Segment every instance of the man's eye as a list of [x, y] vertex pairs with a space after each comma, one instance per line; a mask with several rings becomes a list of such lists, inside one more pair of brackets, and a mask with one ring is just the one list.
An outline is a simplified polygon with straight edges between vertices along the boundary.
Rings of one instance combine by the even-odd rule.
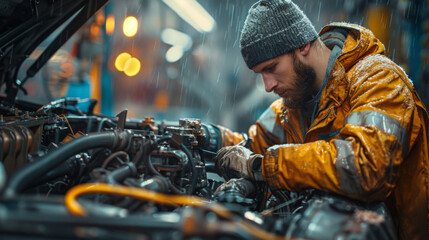
[[276, 68], [277, 65], [274, 65], [272, 66], [265, 70], [268, 72], [274, 72]]

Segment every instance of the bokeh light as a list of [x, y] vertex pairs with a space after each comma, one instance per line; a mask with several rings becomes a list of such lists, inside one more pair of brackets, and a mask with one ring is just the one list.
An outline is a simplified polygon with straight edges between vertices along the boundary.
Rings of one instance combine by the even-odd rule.
[[124, 73], [128, 76], [135, 76], [140, 70], [141, 65], [140, 61], [136, 58], [130, 58], [125, 62], [124, 69]]
[[125, 52], [124, 52], [120, 54], [119, 54], [116, 59], [115, 62], [115, 67], [120, 71], [124, 71], [124, 67], [126, 62], [131, 58], [131, 55]]
[[110, 35], [114, 32], [115, 26], [115, 19], [113, 15], [114, 14], [109, 14], [106, 19], [106, 23], [105, 26], [106, 30], [106, 34]]
[[123, 27], [123, 31], [124, 35], [128, 37], [132, 37], [137, 33], [138, 25], [138, 20], [133, 16], [129, 16], [124, 20]]
[[165, 58], [167, 62], [173, 63], [177, 61], [183, 56], [184, 52], [182, 47], [178, 46], [172, 46], [166, 53]]

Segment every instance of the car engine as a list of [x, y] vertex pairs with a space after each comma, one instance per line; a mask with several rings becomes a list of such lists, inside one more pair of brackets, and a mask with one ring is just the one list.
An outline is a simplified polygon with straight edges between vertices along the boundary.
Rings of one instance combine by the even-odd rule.
[[215, 152], [207, 151], [208, 128], [197, 119], [182, 119], [175, 123], [157, 122], [150, 117], [139, 120], [126, 120], [127, 110], [123, 111], [115, 118], [84, 113], [75, 107], [80, 99], [64, 98], [36, 108], [31, 104], [18, 102], [14, 108], [3, 106], [1, 110], [0, 136], [1, 150], [1, 165], [0, 184], [2, 192], [0, 203], [0, 234], [7, 238], [32, 239], [36, 238], [50, 239], [75, 238], [96, 239], [100, 238], [119, 239], [141, 238], [146, 239], [263, 239], [267, 238], [280, 239], [296, 238], [311, 239], [395, 239], [392, 222], [382, 203], [369, 205], [314, 190], [309, 190], [301, 193], [271, 192], [266, 187], [252, 198], [247, 198], [231, 193], [215, 197], [214, 192], [225, 181], [218, 175], [213, 159]]

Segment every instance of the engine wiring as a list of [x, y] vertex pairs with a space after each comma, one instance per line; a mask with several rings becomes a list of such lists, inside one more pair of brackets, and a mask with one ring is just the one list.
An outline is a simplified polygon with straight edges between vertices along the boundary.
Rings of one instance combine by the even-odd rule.
[[212, 212], [221, 218], [231, 222], [240, 229], [245, 231], [257, 239], [268, 239], [281, 240], [292, 239], [281, 236], [275, 235], [260, 228], [242, 219], [243, 218], [237, 219], [235, 214], [225, 207], [218, 203], [210, 202], [205, 199], [196, 196], [182, 195], [169, 195], [155, 192], [144, 189], [124, 186], [111, 185], [102, 183], [86, 183], [71, 188], [66, 194], [64, 199], [67, 210], [73, 215], [81, 217], [85, 217], [89, 215], [84, 208], [77, 200], [78, 197], [89, 194], [110, 194], [119, 196], [136, 198], [142, 200], [151, 201], [155, 203], [173, 206], [178, 206], [185, 205], [199, 208], [203, 208]]
[[75, 135], [73, 130], [67, 118], [64, 114], [61, 115], [59, 115], [59, 118], [63, 119], [66, 123], [69, 128], [70, 131], [73, 137]]

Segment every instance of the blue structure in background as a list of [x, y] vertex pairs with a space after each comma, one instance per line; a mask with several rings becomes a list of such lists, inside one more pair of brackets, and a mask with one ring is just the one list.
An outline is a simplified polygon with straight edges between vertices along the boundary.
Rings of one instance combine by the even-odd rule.
[[[82, 99], [90, 98], [90, 91], [91, 93], [90, 85], [88, 79], [84, 79], [84, 81], [80, 82], [69, 82], [68, 89], [66, 96], [69, 97], [78, 97]], [[83, 111], [85, 112], [88, 110], [90, 102], [89, 101], [87, 102], [83, 102], [78, 104], [77, 107]]]
[[[108, 116], [113, 116], [113, 101], [112, 78], [110, 73], [108, 70], [108, 59], [110, 55], [111, 41], [112, 43], [111, 36], [106, 35], [105, 31], [102, 31], [103, 35], [103, 41], [101, 53], [102, 53], [101, 74], [101, 102], [97, 103], [101, 105], [100, 108], [101, 114]], [[77, 97], [83, 99], [91, 98], [91, 86], [89, 76], [85, 73], [79, 81], [68, 81], [68, 88], [65, 97]], [[84, 112], [88, 112], [87, 111], [91, 102], [87, 101], [78, 104], [77, 107]], [[112, 4], [108, 3], [104, 8], [105, 14], [106, 16], [110, 13], [112, 8]], [[87, 56], [89, 60], [94, 56]]]
[[[101, 31], [103, 32], [103, 47], [104, 45], [103, 54], [102, 70], [101, 79], [101, 97], [102, 101], [101, 106], [101, 113], [108, 116], [113, 116], [113, 99], [112, 78], [110, 73], [108, 70], [108, 59], [111, 53], [112, 36], [107, 35], [105, 31]], [[112, 11], [112, 2], [110, 2], [104, 7], [105, 14], [106, 18]]]

